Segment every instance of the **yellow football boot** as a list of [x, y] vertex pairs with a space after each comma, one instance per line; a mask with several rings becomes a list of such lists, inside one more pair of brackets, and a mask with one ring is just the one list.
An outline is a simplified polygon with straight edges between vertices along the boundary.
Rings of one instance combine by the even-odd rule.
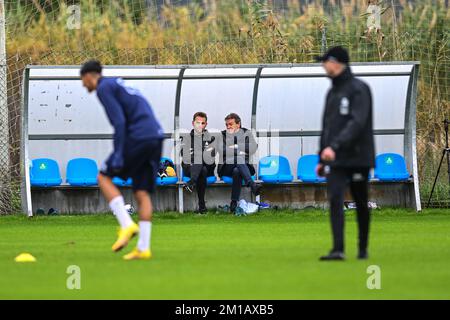
[[123, 257], [123, 259], [128, 261], [133, 260], [147, 260], [151, 259], [152, 255], [151, 251], [149, 250], [143, 251], [139, 251], [136, 247], [133, 251]]
[[131, 239], [139, 233], [139, 227], [137, 224], [133, 223], [133, 224], [126, 228], [123, 228], [119, 230], [118, 238], [116, 242], [113, 244], [112, 249], [115, 252], [117, 252], [124, 248], [128, 243]]

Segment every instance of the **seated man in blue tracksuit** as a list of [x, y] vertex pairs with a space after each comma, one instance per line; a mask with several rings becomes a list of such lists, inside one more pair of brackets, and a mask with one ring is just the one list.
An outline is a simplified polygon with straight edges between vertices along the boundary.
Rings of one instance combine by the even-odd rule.
[[[150, 247], [152, 212], [152, 205], [150, 194], [154, 191], [157, 172], [161, 155], [162, 145], [164, 136], [162, 128], [155, 116], [149, 103], [137, 89], [127, 86], [121, 78], [106, 78], [102, 76], [102, 67], [99, 61], [92, 60], [85, 63], [81, 68], [80, 73], [83, 85], [90, 92], [96, 91], [99, 98], [114, 129], [114, 150], [102, 166], [98, 179], [99, 186], [116, 217], [121, 227], [118, 238], [112, 247], [113, 252], [117, 252], [124, 248], [132, 238], [139, 233], [139, 238], [136, 249], [124, 257], [125, 260], [142, 259], [151, 259]], [[124, 200], [119, 190], [112, 182], [112, 177], [119, 177], [125, 180], [132, 177], [134, 195], [138, 204], [140, 221], [139, 226], [133, 222], [125, 207]]]

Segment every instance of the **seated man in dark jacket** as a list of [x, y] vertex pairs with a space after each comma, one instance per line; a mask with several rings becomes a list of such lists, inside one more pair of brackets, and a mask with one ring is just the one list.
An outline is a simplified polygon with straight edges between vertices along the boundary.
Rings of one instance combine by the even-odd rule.
[[237, 114], [233, 113], [225, 117], [226, 126], [227, 130], [222, 131], [222, 146], [218, 149], [221, 153], [221, 163], [218, 168], [219, 177], [228, 176], [233, 178], [231, 201], [231, 212], [235, 212], [239, 200], [243, 180], [247, 187], [251, 187], [252, 193], [259, 196], [261, 187], [252, 180], [252, 177], [255, 173], [255, 168], [250, 162], [250, 158], [257, 150], [257, 144], [250, 130], [241, 127], [241, 119]]
[[198, 214], [207, 212], [205, 200], [205, 196], [208, 176], [214, 176], [215, 164], [215, 151], [214, 142], [215, 138], [211, 136], [206, 129], [207, 123], [207, 115], [202, 112], [197, 112], [193, 117], [192, 127], [194, 127], [189, 134], [182, 136], [181, 152], [182, 160], [183, 175], [192, 179], [186, 184], [185, 189], [190, 192], [197, 188], [199, 204]]

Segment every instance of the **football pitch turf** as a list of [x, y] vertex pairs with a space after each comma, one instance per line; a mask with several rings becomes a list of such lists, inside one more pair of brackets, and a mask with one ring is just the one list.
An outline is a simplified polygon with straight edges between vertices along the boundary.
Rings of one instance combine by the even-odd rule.
[[[112, 215], [72, 216], [43, 216], [30, 219], [23, 216], [0, 216], [0, 299], [432, 299], [450, 299], [450, 210], [427, 210], [419, 214], [409, 210], [382, 209], [373, 212], [370, 245], [370, 259], [362, 262], [356, 259], [356, 225], [354, 212], [346, 212], [346, 246], [347, 262], [319, 262], [318, 257], [330, 249], [330, 230], [328, 212], [319, 210], [293, 211], [271, 211], [240, 217], [224, 214], [209, 213], [205, 215], [163, 213], [155, 215], [153, 226], [153, 259], [149, 261], [122, 261], [121, 257], [135, 246], [136, 239], [122, 253], [114, 254], [109, 250], [116, 236], [116, 220]], [[80, 267], [81, 290], [68, 290], [66, 284], [68, 277], [67, 268], [72, 264]], [[379, 266], [381, 273], [381, 290], [367, 289], [367, 279], [371, 276], [366, 269], [372, 265]], [[16, 263], [13, 258], [21, 252], [29, 252], [37, 258], [36, 263]]]

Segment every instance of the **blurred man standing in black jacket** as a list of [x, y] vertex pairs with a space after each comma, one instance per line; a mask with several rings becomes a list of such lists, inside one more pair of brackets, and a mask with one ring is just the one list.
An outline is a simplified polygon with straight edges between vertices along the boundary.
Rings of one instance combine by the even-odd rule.
[[331, 251], [328, 255], [321, 257], [321, 260], [344, 260], [344, 197], [345, 189], [349, 185], [357, 207], [357, 218], [359, 230], [359, 250], [358, 259], [368, 259], [367, 251], [370, 219], [370, 212], [368, 206], [368, 178], [370, 169], [374, 167], [374, 145], [372, 111], [372, 98], [370, 89], [367, 84], [360, 80], [355, 78], [350, 69], [348, 52], [343, 47], [333, 47], [326, 54], [316, 58], [321, 61], [327, 74], [332, 79], [332, 87], [327, 94], [322, 126], [323, 126], [320, 144], [320, 162], [316, 169], [319, 176], [325, 176], [325, 166], [329, 166], [329, 173], [327, 171], [328, 193], [331, 215], [331, 221], [334, 245]]

